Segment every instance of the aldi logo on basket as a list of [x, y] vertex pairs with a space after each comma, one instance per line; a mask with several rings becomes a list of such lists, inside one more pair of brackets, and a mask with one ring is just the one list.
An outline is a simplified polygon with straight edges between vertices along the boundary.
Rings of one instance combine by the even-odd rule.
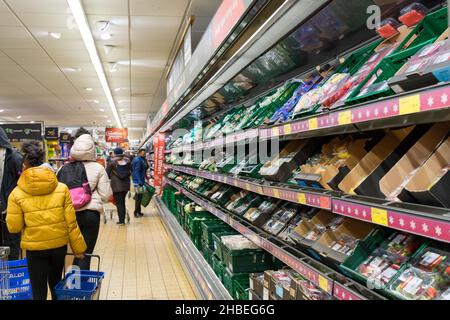
[[106, 142], [115, 143], [121, 143], [128, 139], [128, 129], [126, 128], [121, 129], [119, 128], [106, 128], [105, 133], [105, 138]]

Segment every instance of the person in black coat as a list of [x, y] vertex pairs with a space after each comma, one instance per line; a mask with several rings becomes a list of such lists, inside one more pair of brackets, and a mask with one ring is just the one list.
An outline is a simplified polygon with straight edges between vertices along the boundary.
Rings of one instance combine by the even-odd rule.
[[0, 246], [6, 246], [10, 248], [9, 260], [18, 260], [20, 257], [20, 246], [21, 234], [11, 234], [8, 230], [5, 223], [6, 219], [6, 213], [8, 197], [12, 191], [16, 186], [22, 170], [23, 164], [23, 160], [21, 155], [13, 149], [4, 129], [0, 127], [0, 177], [2, 175], [0, 195], [1, 217], [1, 233]]
[[118, 225], [125, 225], [126, 205], [126, 196], [130, 189], [131, 165], [128, 158], [124, 157], [123, 149], [117, 147], [114, 151], [114, 157], [109, 163], [107, 167], [106, 171], [108, 175], [111, 180], [111, 187], [113, 191], [114, 198], [118, 212], [119, 220]]

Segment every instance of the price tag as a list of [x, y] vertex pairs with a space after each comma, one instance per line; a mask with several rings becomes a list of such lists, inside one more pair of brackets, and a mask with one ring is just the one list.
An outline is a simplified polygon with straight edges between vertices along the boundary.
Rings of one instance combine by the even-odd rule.
[[264, 194], [263, 188], [259, 186], [257, 188], [257, 192], [260, 194]]
[[317, 118], [313, 118], [308, 120], [309, 126], [309, 130], [314, 130], [318, 128], [318, 120]]
[[328, 292], [328, 279], [320, 275], [319, 276], [319, 287], [326, 292]]
[[306, 205], [306, 195], [303, 193], [298, 193], [297, 195], [297, 199], [300, 204]]
[[247, 190], [251, 190], [251, 187], [249, 183], [245, 183], [245, 189]]
[[278, 189], [273, 189], [273, 193], [275, 198], [280, 198], [280, 193]]
[[373, 223], [385, 226], [388, 226], [388, 223], [387, 210], [376, 208], [371, 208], [371, 212], [372, 220]]
[[339, 125], [343, 125], [350, 124], [352, 120], [351, 117], [351, 110], [347, 110], [349, 111], [345, 111], [339, 112], [339, 116], [338, 121]]
[[278, 127], [273, 127], [272, 130], [272, 136], [274, 137], [279, 136], [279, 131]]
[[286, 124], [283, 126], [284, 134], [287, 135], [291, 134], [292, 130], [291, 124]]
[[413, 113], [420, 112], [420, 104], [421, 106], [420, 99], [420, 95], [415, 95], [411, 96], [402, 98], [399, 99], [399, 114], [402, 115]]
[[330, 198], [323, 196], [321, 196], [320, 199], [320, 207], [325, 209], [329, 209], [331, 208], [330, 203]]

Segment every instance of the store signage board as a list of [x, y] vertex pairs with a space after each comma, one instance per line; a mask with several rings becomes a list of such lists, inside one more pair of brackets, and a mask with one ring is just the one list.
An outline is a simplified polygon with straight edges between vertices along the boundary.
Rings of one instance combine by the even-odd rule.
[[63, 143], [72, 143], [73, 141], [73, 139], [70, 133], [66, 132], [61, 132], [59, 138], [60, 142]]
[[106, 142], [111, 143], [121, 143], [128, 139], [128, 129], [126, 128], [106, 128], [105, 131], [105, 138]]
[[42, 140], [43, 136], [42, 123], [2, 123], [0, 126], [5, 130], [6, 134], [11, 141], [34, 140]]
[[45, 127], [45, 139], [48, 140], [58, 140], [59, 136], [59, 128], [57, 127]]

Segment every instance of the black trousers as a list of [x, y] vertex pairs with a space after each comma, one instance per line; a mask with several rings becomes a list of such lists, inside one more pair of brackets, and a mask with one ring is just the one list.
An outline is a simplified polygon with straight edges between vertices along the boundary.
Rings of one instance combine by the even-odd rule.
[[59, 248], [39, 251], [27, 251], [26, 253], [28, 268], [32, 290], [34, 300], [46, 300], [47, 298], [48, 289], [47, 284], [50, 288], [52, 299], [56, 299], [54, 288], [62, 278], [62, 274], [64, 266], [65, 258], [67, 251], [67, 245]]
[[[100, 222], [100, 213], [96, 211], [84, 210], [76, 213], [77, 221], [78, 225], [86, 243], [87, 247], [86, 253], [91, 254], [93, 253], [97, 240], [99, 232]], [[73, 264], [78, 266], [82, 270], [90, 270], [90, 264], [91, 258], [86, 256], [83, 260], [75, 259], [74, 260]]]
[[9, 231], [6, 224], [6, 213], [1, 213], [1, 220], [0, 224], [1, 229], [0, 231], [1, 233], [0, 246], [5, 246], [10, 248], [10, 252], [8, 258], [11, 261], [20, 259], [20, 251], [21, 233], [16, 233], [14, 234], [9, 232]]
[[143, 194], [140, 193], [135, 195], [135, 209], [134, 213], [136, 214], [141, 213], [141, 204], [142, 202]]
[[116, 204], [117, 210], [118, 211], [119, 223], [125, 223], [126, 209], [126, 196], [128, 192], [117, 192], [113, 193]]

